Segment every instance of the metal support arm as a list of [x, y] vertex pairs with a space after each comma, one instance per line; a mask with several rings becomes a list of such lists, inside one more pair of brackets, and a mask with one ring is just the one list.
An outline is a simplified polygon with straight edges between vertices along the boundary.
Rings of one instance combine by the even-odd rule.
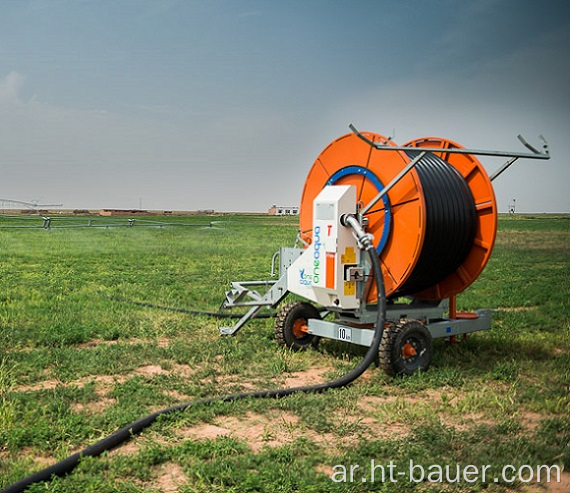
[[440, 153], [477, 155], [492, 156], [514, 158], [545, 159], [549, 159], [550, 155], [548, 149], [548, 144], [542, 135], [540, 137], [543, 143], [543, 151], [539, 151], [529, 144], [519, 134], [518, 138], [532, 153], [527, 153], [490, 150], [482, 150], [459, 148], [418, 148], [403, 146], [393, 146], [371, 141], [356, 129], [351, 123], [349, 127], [353, 133], [362, 140], [377, 150], [396, 151], [408, 151], [412, 149], [416, 149], [426, 152]]
[[[285, 274], [277, 281], [259, 281], [237, 282], [231, 283], [232, 289], [226, 293], [226, 299], [222, 304], [222, 308], [245, 307], [250, 308], [239, 320], [233, 327], [221, 327], [219, 332], [223, 335], [235, 335], [246, 323], [257, 315], [262, 308], [267, 307], [274, 307], [288, 294], [287, 283], [287, 275]], [[257, 290], [249, 289], [254, 286], [264, 287], [268, 288], [264, 294], [260, 294]], [[248, 302], [243, 300], [249, 299]]]
[[361, 212], [362, 216], [363, 215], [367, 214], [373, 206], [401, 180], [410, 170], [416, 166], [425, 155], [427, 151], [423, 151], [418, 154], [404, 169], [400, 171], [397, 176], [392, 179], [389, 184], [384, 187], [365, 207]]

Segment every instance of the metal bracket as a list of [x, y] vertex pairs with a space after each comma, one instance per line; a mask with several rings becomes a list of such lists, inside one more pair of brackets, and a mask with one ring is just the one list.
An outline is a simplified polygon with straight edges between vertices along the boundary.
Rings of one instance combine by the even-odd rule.
[[277, 258], [280, 256], [280, 252], [279, 250], [272, 255], [271, 266], [271, 274], [270, 272], [271, 277], [275, 277], [275, 267]]
[[506, 162], [499, 168], [490, 176], [490, 181], [493, 181], [499, 176], [515, 162], [519, 159], [516, 157], [512, 158]]
[[[548, 144], [545, 138], [541, 134], [539, 137], [543, 143], [543, 152], [539, 151], [531, 145], [519, 134], [517, 137], [521, 143], [535, 154], [548, 157], [542, 157], [547, 160], [550, 157], [549, 154]], [[490, 176], [490, 180], [493, 181], [499, 176], [515, 162], [520, 158], [518, 157], [512, 157], [499, 168]]]
[[[251, 307], [239, 320], [233, 327], [224, 327], [220, 328], [221, 335], [234, 335], [264, 307], [274, 307], [288, 294], [287, 285], [287, 275], [285, 274], [277, 281], [256, 281], [232, 282], [230, 290], [226, 292], [226, 298], [220, 307], [224, 309], [238, 307]], [[260, 288], [265, 287], [267, 290], [262, 294], [256, 289], [249, 289], [254, 286]]]
[[[230, 283], [231, 289], [226, 292], [226, 298], [221, 306], [222, 309], [251, 306], [271, 306], [276, 304], [273, 288], [279, 281], [242, 281]], [[262, 295], [257, 289], [250, 289], [254, 287], [266, 288], [266, 292]]]

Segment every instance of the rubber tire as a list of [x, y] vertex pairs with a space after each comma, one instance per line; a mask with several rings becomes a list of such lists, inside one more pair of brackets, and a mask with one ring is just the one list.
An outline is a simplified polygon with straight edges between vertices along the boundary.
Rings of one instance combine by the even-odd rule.
[[320, 314], [316, 307], [309, 303], [303, 302], [291, 302], [283, 307], [279, 312], [276, 318], [275, 327], [275, 336], [278, 343], [283, 346], [295, 350], [301, 350], [306, 348], [311, 345], [314, 347], [318, 344], [319, 337], [308, 334], [301, 338], [297, 338], [293, 332], [293, 326], [295, 321], [299, 319], [321, 319]]
[[[410, 319], [402, 319], [398, 324], [392, 323], [385, 327], [379, 350], [379, 360], [381, 368], [390, 376], [405, 375], [411, 375], [419, 371], [426, 371], [430, 365], [433, 353], [433, 343], [431, 335], [425, 325], [419, 321]], [[418, 359], [408, 363], [402, 356], [402, 350], [403, 346], [410, 338], [415, 340], [416, 343], [421, 345], [423, 350]]]

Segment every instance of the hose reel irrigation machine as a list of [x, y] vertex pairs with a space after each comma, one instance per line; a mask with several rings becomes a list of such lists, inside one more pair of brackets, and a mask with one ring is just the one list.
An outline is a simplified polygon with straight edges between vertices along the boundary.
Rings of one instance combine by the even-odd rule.
[[[431, 361], [433, 338], [449, 338], [491, 328], [491, 309], [462, 314], [456, 310], [456, 296], [475, 281], [489, 260], [496, 236], [498, 210], [491, 182], [519, 158], [549, 159], [548, 144], [542, 136], [543, 148], [540, 152], [519, 136], [529, 153], [466, 149], [451, 140], [432, 137], [413, 140], [401, 146], [378, 134], [359, 131], [351, 125], [352, 132], [335, 140], [318, 156], [307, 177], [300, 204], [300, 229], [297, 243], [303, 247], [282, 248], [273, 256], [273, 267], [279, 257], [279, 280], [232, 282], [221, 308], [248, 307], [248, 311], [234, 326], [219, 329], [223, 335], [233, 335], [265, 307], [276, 307], [290, 292], [305, 299], [286, 304], [277, 315], [275, 327], [276, 339], [280, 344], [295, 349], [313, 345], [322, 337], [365, 346], [372, 346], [377, 312], [385, 309], [384, 326], [379, 349], [380, 366], [390, 375], [408, 374], [427, 369]], [[508, 159], [490, 178], [475, 155], [504, 157]], [[379, 260], [383, 281], [379, 289], [373, 275], [371, 257], [363, 254], [365, 250], [373, 251]]]

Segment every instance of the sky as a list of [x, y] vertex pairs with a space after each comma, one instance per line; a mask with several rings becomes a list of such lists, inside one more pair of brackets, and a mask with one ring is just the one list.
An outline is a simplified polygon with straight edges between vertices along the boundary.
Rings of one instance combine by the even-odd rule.
[[[526, 151], [515, 137], [520, 133], [537, 146], [540, 133], [548, 140], [552, 157], [549, 161], [521, 160], [494, 182], [500, 212], [516, 199], [517, 212], [570, 212], [570, 1], [487, 0], [465, 1], [231, 0], [0, 0], [0, 198], [62, 205], [66, 208], [137, 208], [167, 210], [265, 211], [272, 205], [298, 205], [306, 177], [316, 157], [333, 140], [349, 131], [350, 122], [360, 129], [394, 137], [397, 144], [429, 135], [445, 137], [470, 148]], [[489, 173], [500, 166], [504, 159], [480, 158]]]

